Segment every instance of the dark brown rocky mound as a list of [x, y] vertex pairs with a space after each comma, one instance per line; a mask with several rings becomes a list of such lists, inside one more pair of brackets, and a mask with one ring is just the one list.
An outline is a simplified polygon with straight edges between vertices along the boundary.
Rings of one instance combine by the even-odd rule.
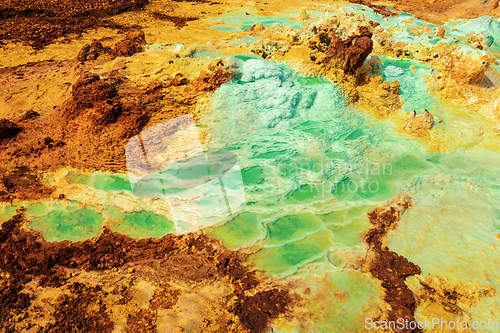
[[187, 25], [187, 22], [191, 21], [198, 20], [198, 17], [190, 17], [178, 16], [168, 15], [163, 13], [157, 12], [153, 12], [152, 15], [154, 18], [166, 21], [168, 21], [174, 24], [176, 28], [181, 28]]
[[331, 67], [342, 69], [346, 74], [353, 74], [361, 67], [373, 48], [372, 34], [367, 27], [361, 26], [358, 34], [352, 35], [345, 40], [336, 35], [333, 28], [328, 26], [324, 26], [319, 29], [317, 34], [310, 40], [309, 45], [312, 50], [318, 50], [319, 52], [326, 53], [324, 58], [320, 60], [323, 63], [330, 63]]
[[108, 55], [110, 59], [120, 56], [131, 56], [136, 53], [142, 52], [146, 43], [144, 31], [140, 29], [130, 29], [123, 40], [119, 41], [115, 44], [114, 49], [109, 47], [104, 47], [100, 41], [95, 40], [90, 44], [85, 45], [80, 51], [76, 59], [83, 64], [87, 61], [96, 59], [103, 55]]
[[65, 102], [62, 107], [54, 112], [51, 119], [53, 137], [67, 144], [66, 153], [81, 162], [94, 159], [99, 152], [107, 154], [106, 158], [118, 165], [124, 165], [124, 147], [128, 139], [139, 133], [148, 120], [148, 115], [142, 104], [139, 91], [134, 91], [134, 87], [127, 82], [126, 78], [118, 76], [112, 76], [101, 79], [98, 75], [87, 73], [82, 75], [74, 85], [72, 98]]
[[0, 140], [12, 138], [18, 133], [22, 130], [14, 123], [6, 119], [0, 119]]

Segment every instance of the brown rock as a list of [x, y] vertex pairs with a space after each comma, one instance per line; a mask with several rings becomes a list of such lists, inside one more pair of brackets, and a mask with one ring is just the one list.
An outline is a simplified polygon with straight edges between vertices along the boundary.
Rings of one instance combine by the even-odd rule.
[[[39, 174], [28, 166], [27, 165], [16, 167], [0, 175], [0, 182], [6, 190], [4, 194], [0, 197], [0, 201], [8, 202], [12, 200], [24, 200], [29, 199], [34, 200], [48, 197], [53, 191], [53, 189], [47, 187], [40, 182]], [[54, 144], [50, 138], [46, 138], [44, 141], [49, 145]]]
[[215, 59], [208, 67], [208, 71], [206, 70], [202, 71], [198, 77], [194, 81], [193, 79], [194, 88], [199, 91], [214, 91], [218, 88], [223, 84], [229, 82], [233, 77], [233, 70], [221, 59]]
[[55, 2], [51, 0], [39, 0], [35, 1], [2, 1], [0, 7], [0, 42], [10, 40], [20, 41], [31, 46], [36, 49], [40, 49], [58, 39], [64, 38], [69, 41], [69, 35], [78, 35], [86, 31], [102, 27], [108, 27], [116, 29], [117, 24], [105, 18], [128, 11], [140, 8], [147, 4], [149, 0], [97, 0], [59, 0]]
[[95, 40], [90, 44], [88, 44], [83, 47], [82, 48], [79, 53], [77, 57], [77, 60], [83, 63], [86, 61], [91, 60], [95, 60], [100, 56], [111, 52], [111, 50], [107, 48], [104, 48], [100, 41], [96, 41]]
[[200, 19], [197, 17], [177, 16], [172, 15], [168, 15], [163, 13], [157, 12], [153, 12], [152, 15], [155, 18], [161, 20], [168, 21], [174, 24], [176, 28], [182, 28], [187, 25], [187, 21], [188, 22]]
[[400, 89], [399, 91], [400, 86], [399, 82], [396, 80], [395, 80], [391, 82], [389, 86], [390, 88], [390, 92], [395, 95], [399, 95]]
[[27, 110], [23, 115], [16, 119], [16, 121], [21, 121], [30, 120], [39, 117], [40, 115], [39, 113], [33, 110]]
[[384, 17], [391, 16], [395, 16], [399, 14], [388, 9], [387, 11], [387, 6], [379, 4], [375, 4], [373, 3], [369, 0], [350, 0], [351, 3], [354, 3], [363, 5], [371, 8], [375, 12], [380, 14]]
[[358, 34], [350, 36], [345, 40], [343, 40], [335, 34], [333, 29], [330, 27], [324, 27], [320, 28], [316, 36], [311, 39], [310, 44], [311, 49], [324, 53], [326, 52], [323, 62], [328, 62], [331, 67], [341, 69], [348, 74], [354, 74], [361, 66], [371, 52], [373, 48], [372, 34], [367, 27], [361, 26]]
[[436, 37], [440, 38], [444, 38], [445, 34], [445, 29], [442, 27], [438, 27], [437, 30]]
[[21, 130], [21, 128], [14, 123], [6, 119], [0, 119], [0, 140], [12, 138], [16, 136]]
[[124, 40], [117, 42], [114, 49], [116, 56], [130, 56], [138, 52], [142, 52], [146, 43], [144, 31], [137, 29], [131, 29], [127, 34]]
[[[225, 284], [231, 292], [218, 305], [223, 311], [212, 319], [221, 320], [219, 332], [242, 332], [249, 331], [257, 333], [267, 331], [271, 320], [286, 312], [293, 300], [289, 292], [259, 278], [258, 273], [245, 266], [239, 253], [227, 250], [220, 242], [200, 234], [190, 234], [179, 236], [168, 234], [160, 238], [134, 239], [105, 229], [99, 237], [81, 242], [46, 242], [40, 234], [25, 227], [24, 208], [20, 208], [15, 216], [0, 226], [0, 270], [4, 273], [0, 282], [0, 331], [17, 331], [9, 329], [14, 317], [28, 314], [30, 304], [37, 295], [21, 292], [26, 284], [36, 279], [38, 288], [63, 288], [68, 291], [52, 303], [53, 307], [39, 308], [38, 313], [51, 316], [54, 320], [47, 324], [42, 332], [69, 332], [76, 329], [83, 332], [110, 332], [113, 327], [110, 317], [109, 307], [130, 302], [130, 284], [120, 282], [111, 293], [121, 297], [120, 303], [109, 303], [99, 280], [90, 283], [83, 279], [75, 283], [69, 272], [94, 271], [98, 277], [120, 270], [139, 275], [135, 270], [147, 269], [148, 280], [160, 282], [160, 288], [156, 289], [148, 309], [131, 313], [127, 320], [128, 332], [148, 332], [154, 325], [158, 316], [155, 310], [169, 308], [175, 305], [182, 292], [178, 286], [188, 285], [190, 293], [196, 292], [196, 286], [215, 282]], [[167, 277], [173, 285], [166, 282]]]

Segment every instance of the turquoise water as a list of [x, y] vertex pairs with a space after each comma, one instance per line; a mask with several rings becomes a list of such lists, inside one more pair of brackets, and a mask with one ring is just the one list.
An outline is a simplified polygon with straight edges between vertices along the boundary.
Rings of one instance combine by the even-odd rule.
[[[424, 202], [422, 208], [436, 215], [433, 220], [419, 214], [419, 208], [405, 217], [415, 226], [415, 233], [421, 232], [421, 223], [429, 226], [438, 224], [446, 215], [439, 206], [455, 212], [449, 223], [459, 218], [472, 229], [462, 228], [454, 230], [457, 238], [474, 231], [474, 220], [490, 215], [489, 244], [494, 241], [494, 224], [497, 229], [500, 212], [498, 199], [485, 201], [475, 192], [469, 193], [472, 199], [465, 202], [455, 187], [427, 192], [424, 182], [441, 183], [443, 178], [455, 179], [458, 174], [472, 181], [489, 183], [490, 197], [497, 198], [499, 173], [498, 167], [498, 154], [484, 151], [471, 144], [471, 153], [466, 153], [459, 149], [448, 153], [428, 153], [411, 139], [398, 134], [387, 124], [375, 123], [345, 103], [337, 87], [323, 79], [298, 77], [285, 66], [261, 60], [248, 59], [239, 63], [242, 73], [241, 77], [221, 87], [213, 96], [213, 111], [202, 120], [214, 136], [209, 148], [231, 150], [239, 156], [247, 200], [243, 213], [218, 227], [206, 230], [209, 234], [221, 238], [226, 246], [233, 249], [256, 246], [260, 249], [249, 257], [249, 262], [268, 273], [284, 277], [302, 276], [307, 282], [317, 273], [312, 268], [320, 264], [325, 274], [350, 284], [351, 271], [338, 269], [348, 264], [344, 253], [357, 250], [362, 243], [363, 232], [370, 227], [366, 215], [370, 209], [404, 191], [410, 193], [420, 193], [431, 198], [447, 198], [441, 203], [436, 199], [432, 204]], [[401, 94], [405, 101], [404, 109], [435, 108], [434, 101], [427, 91], [422, 76], [430, 70], [420, 63], [381, 57], [383, 79], [398, 79], [401, 84]], [[419, 264], [421, 260], [431, 263], [434, 271], [423, 266], [424, 273], [438, 274], [445, 266], [432, 259], [433, 253], [420, 257], [411, 250], [413, 233], [400, 237], [407, 230], [403, 228], [393, 242], [398, 253], [409, 254], [410, 259]], [[322, 311], [324, 315], [315, 328], [339, 330], [357, 325], [340, 326], [329, 321], [336, 317], [333, 307]], [[448, 128], [468, 126], [460, 121], [453, 122], [456, 110], [441, 109], [438, 113], [450, 118]], [[370, 301], [353, 299], [347, 302], [354, 307]], [[452, 199], [462, 208], [458, 212], [446, 203]], [[436, 246], [441, 252], [445, 249], [451, 238]], [[442, 224], [441, 232], [447, 234], [452, 225]], [[374, 287], [365, 281], [357, 287], [370, 289]], [[469, 256], [474, 256], [476, 249], [468, 247]], [[470, 116], [470, 123], [481, 121]], [[411, 64], [417, 66], [414, 73], [410, 68]], [[482, 202], [483, 208], [478, 209], [477, 202]], [[431, 228], [429, 234], [439, 237]], [[443, 260], [453, 263], [443, 254]], [[459, 139], [467, 141], [468, 134]]]
[[285, 26], [290, 25], [296, 29], [300, 29], [303, 24], [302, 22], [294, 21], [285, 16], [263, 17], [257, 14], [255, 10], [250, 8], [239, 10], [220, 15], [208, 21], [216, 23], [218, 24], [211, 27], [212, 30], [221, 31], [236, 31], [250, 29], [255, 24], [261, 23], [265, 26], [267, 25], [280, 24]]
[[[382, 67], [381, 69], [383, 80], [390, 82], [397, 80], [400, 84], [400, 95], [404, 102], [403, 111], [407, 112], [411, 110], [415, 110], [419, 113], [425, 109], [429, 109], [434, 115], [436, 113], [433, 107], [438, 103], [437, 99], [429, 93], [425, 80], [425, 76], [429, 76], [431, 73], [431, 69], [424, 62], [401, 59], [395, 59], [383, 56], [378, 56], [382, 63]], [[409, 68], [414, 65], [414, 69]]]
[[96, 211], [96, 208], [91, 206], [83, 207], [78, 202], [70, 202], [67, 204], [62, 204], [56, 203], [52, 204], [36, 203], [28, 205], [27, 209], [25, 213], [27, 217], [33, 216], [30, 225], [34, 230], [42, 232], [44, 237], [48, 241], [61, 241], [67, 239], [75, 241], [83, 240], [97, 236], [100, 232], [103, 225], [104, 219], [102, 215]]
[[[231, 249], [256, 246], [260, 249], [249, 257], [249, 262], [268, 273], [284, 277], [303, 276], [306, 281], [315, 274], [312, 268], [320, 265], [325, 274], [347, 285], [351, 282], [353, 271], [341, 269], [348, 263], [345, 252], [360, 250], [364, 230], [371, 228], [365, 214], [374, 206], [391, 198], [420, 174], [427, 172], [435, 167], [436, 155], [427, 153], [402, 136], [382, 124], [374, 123], [346, 103], [337, 87], [323, 79], [299, 77], [285, 66], [262, 60], [239, 60], [242, 76], [218, 89], [212, 97], [213, 111], [200, 120], [210, 129], [213, 138], [209, 145], [212, 150], [230, 150], [239, 156], [247, 201], [242, 213], [217, 227], [205, 229], [206, 233], [218, 237]], [[359, 312], [349, 325], [339, 320], [335, 325], [335, 306], [331, 305], [317, 324], [317, 329], [342, 329], [360, 327]], [[347, 303], [354, 308], [366, 306], [375, 299], [352, 297]], [[376, 286], [368, 279], [358, 282], [357, 288], [364, 288], [376, 294]], [[397, 64], [407, 69], [409, 64]]]

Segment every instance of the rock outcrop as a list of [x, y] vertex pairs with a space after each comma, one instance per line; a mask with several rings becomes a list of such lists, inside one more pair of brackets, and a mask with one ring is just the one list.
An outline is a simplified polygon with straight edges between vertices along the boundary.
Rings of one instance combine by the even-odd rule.
[[40, 172], [36, 171], [26, 165], [24, 165], [5, 170], [5, 172], [0, 172], [0, 202], [8, 202], [30, 200], [35, 200], [49, 197], [52, 193], [53, 189], [42, 184]]
[[18, 132], [22, 131], [20, 127], [14, 123], [6, 119], [0, 119], [0, 140], [7, 139], [15, 137]]
[[105, 48], [100, 41], [95, 41], [95, 40], [90, 44], [88, 44], [83, 47], [80, 51], [77, 57], [77, 60], [83, 63], [86, 61], [91, 60], [95, 60], [102, 55], [109, 54], [113, 53], [111, 52], [113, 51], [109, 48]]
[[342, 13], [340, 15], [304, 25], [300, 30], [289, 27], [266, 27], [262, 32], [256, 32], [255, 27], [250, 32], [254, 34], [259, 33], [261, 38], [250, 46], [252, 52], [266, 59], [284, 60], [301, 75], [308, 76], [323, 76], [336, 83], [344, 92], [348, 99], [354, 102], [360, 97], [356, 88], [365, 61], [373, 49], [374, 44], [372, 38], [373, 34], [369, 21], [364, 17]]
[[124, 39], [116, 43], [114, 48], [114, 52], [116, 56], [130, 56], [138, 52], [142, 52], [146, 43], [144, 31], [137, 29], [133, 29], [129, 31]]
[[373, 49], [372, 33], [364, 25], [359, 28], [359, 33], [351, 36], [344, 40], [336, 35], [330, 30], [328, 32], [324, 31], [318, 33], [316, 39], [323, 43], [330, 41], [328, 49], [325, 59], [332, 67], [341, 69], [348, 74], [354, 74], [362, 65]]
[[381, 76], [370, 76], [369, 73], [363, 73], [360, 77], [360, 84], [356, 88], [360, 96], [356, 103], [360, 107], [370, 111], [376, 118], [385, 118], [401, 108], [403, 104], [399, 97], [399, 89], [400, 85], [398, 81], [396, 80], [390, 82], [384, 81]]
[[124, 39], [115, 44], [114, 48], [108, 47], [104, 47], [100, 41], [95, 40], [90, 44], [83, 46], [76, 59], [83, 64], [87, 61], [95, 60], [104, 55], [108, 55], [110, 59], [120, 56], [131, 56], [139, 52], [142, 52], [146, 43], [144, 31], [139, 29], [131, 29], [126, 35]]

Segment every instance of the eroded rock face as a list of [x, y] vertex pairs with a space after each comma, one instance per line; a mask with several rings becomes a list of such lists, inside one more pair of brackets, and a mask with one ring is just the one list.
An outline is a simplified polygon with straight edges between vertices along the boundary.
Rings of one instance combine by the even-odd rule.
[[94, 41], [90, 44], [88, 44], [83, 47], [80, 51], [77, 57], [77, 60], [83, 63], [84, 62], [90, 60], [95, 60], [100, 56], [106, 54], [108, 54], [112, 52], [112, 50], [103, 46], [101, 42], [97, 41]]
[[471, 287], [462, 282], [452, 286], [446, 279], [438, 277], [433, 278], [427, 277], [418, 278], [419, 287], [415, 294], [418, 305], [423, 307], [430, 304], [438, 304], [449, 313], [458, 314], [463, 315], [467, 313], [466, 309], [472, 306], [483, 298], [486, 297], [492, 297], [496, 291], [493, 285], [478, 287]]
[[[22, 207], [13, 218], [3, 224], [0, 233], [0, 330], [19, 332], [28, 327], [41, 332], [67, 332], [76, 328], [86, 332], [111, 332], [114, 328], [126, 324], [125, 331], [136, 332], [173, 332], [182, 328], [202, 330], [208, 332], [246, 332], [257, 333], [265, 331], [268, 327], [270, 320], [284, 314], [292, 303], [292, 297], [286, 289], [260, 277], [259, 273], [244, 266], [240, 255], [225, 248], [217, 241], [199, 234], [190, 234], [182, 236], [167, 235], [159, 239], [135, 239], [105, 230], [96, 239], [79, 242], [46, 242], [40, 234], [23, 227], [26, 223]], [[179, 312], [190, 312], [189, 323], [178, 321]], [[23, 289], [30, 292], [22, 293]]]
[[117, 42], [114, 48], [115, 56], [130, 56], [138, 52], [142, 52], [146, 43], [144, 31], [137, 29], [131, 29], [127, 34], [124, 40]]
[[[359, 33], [351, 36], [344, 40], [335, 34], [335, 29], [330, 26], [323, 26], [318, 29], [318, 33], [309, 42], [309, 46], [312, 51], [311, 58], [313, 61], [325, 63], [334, 68], [341, 69], [348, 74], [354, 74], [361, 66], [373, 49], [372, 33], [364, 26], [359, 27]], [[316, 50], [320, 53], [325, 53], [324, 57], [317, 54], [315, 51]]]
[[[447, 88], [446, 85], [457, 85], [477, 84], [482, 82], [486, 71], [488, 70], [490, 63], [496, 61], [489, 55], [478, 52], [466, 54], [466, 51], [457, 47], [450, 50], [444, 48], [439, 50], [434, 55], [433, 65], [437, 71], [433, 76], [437, 79], [435, 85], [442, 85], [437, 89], [442, 89]], [[443, 80], [448, 78], [448, 83]]]
[[23, 115], [18, 118], [17, 117], [17, 121], [24, 121], [34, 119], [40, 116], [41, 115], [37, 112], [33, 110], [27, 110]]
[[229, 82], [233, 77], [234, 72], [232, 67], [226, 63], [221, 59], [213, 61], [208, 67], [208, 70], [203, 71], [193, 83], [196, 86], [197, 90], [213, 92], [223, 84]]
[[[360, 26], [358, 35], [353, 35], [344, 40], [330, 32], [326, 40], [330, 39], [331, 40], [329, 49], [326, 56], [329, 61], [335, 68], [339, 68], [350, 74], [354, 74], [361, 66], [373, 49], [372, 33], [364, 26]], [[325, 36], [320, 37], [324, 40]]]
[[16, 136], [21, 130], [21, 128], [14, 123], [6, 119], [0, 119], [0, 140], [12, 138]]

